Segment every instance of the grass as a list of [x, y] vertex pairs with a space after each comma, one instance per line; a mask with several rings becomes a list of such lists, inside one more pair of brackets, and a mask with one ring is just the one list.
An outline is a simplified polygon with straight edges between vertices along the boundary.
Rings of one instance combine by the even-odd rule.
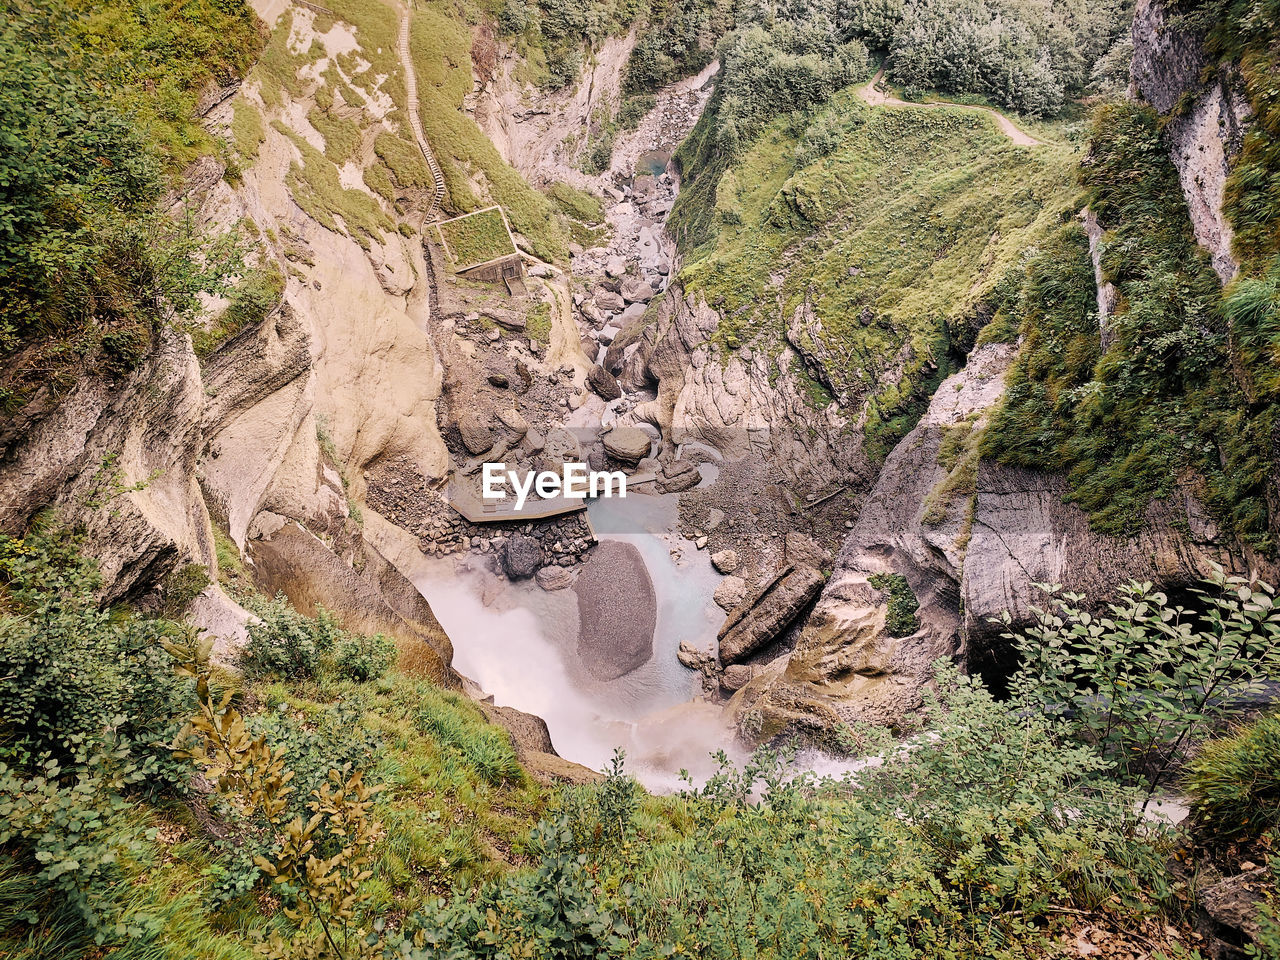
[[357, 157], [362, 143], [362, 133], [360, 125], [350, 118], [339, 116], [316, 107], [308, 113], [308, 120], [323, 137], [325, 142], [324, 153], [325, 157], [338, 167]]
[[375, 153], [388, 172], [390, 181], [405, 190], [433, 190], [434, 182], [425, 159], [416, 143], [388, 132], [381, 132], [377, 137], [374, 144]]
[[285, 280], [275, 262], [268, 261], [264, 266], [255, 269], [240, 281], [231, 293], [228, 307], [207, 327], [192, 332], [193, 345], [197, 356], [204, 358], [215, 352], [218, 347], [232, 338], [247, 327], [258, 324], [279, 304], [284, 291]]
[[[714, 338], [725, 351], [756, 342], [778, 344], [793, 313], [807, 304], [822, 325], [816, 334], [802, 333], [806, 348], [826, 362], [826, 373], [838, 397], [867, 406], [866, 437], [872, 456], [882, 456], [911, 428], [956, 356], [972, 346], [1007, 271], [1021, 269], [1021, 257], [1075, 212], [1079, 191], [1073, 182], [1074, 153], [1067, 147], [1018, 148], [1010, 144], [985, 116], [961, 111], [871, 109], [849, 87], [813, 116], [775, 120], [743, 155], [728, 165], [715, 160], [707, 143], [711, 120], [681, 148], [682, 163], [701, 165], [678, 202], [673, 222], [687, 261], [679, 279], [723, 317]], [[814, 150], [815, 129], [836, 146], [828, 152]]]
[[255, 106], [243, 98], [236, 98], [233, 104], [232, 136], [235, 148], [246, 161], [251, 161], [256, 158], [259, 148], [265, 137], [265, 130], [261, 114]]
[[321, 152], [277, 120], [273, 125], [277, 131], [289, 138], [302, 155], [302, 164], [293, 163], [286, 179], [295, 200], [306, 213], [327, 229], [337, 231], [340, 227], [335, 217], [340, 217], [347, 232], [363, 246], [367, 247], [369, 239], [380, 239], [382, 231], [393, 232], [397, 226], [369, 194], [342, 186], [336, 168]]
[[1086, 240], [1079, 226], [1065, 227], [1028, 266], [1024, 283], [1008, 311], [1019, 317], [1022, 348], [1008, 376], [1005, 402], [988, 429], [982, 452], [1005, 463], [1067, 473], [1073, 500], [1089, 513], [1096, 531], [1126, 537], [1145, 524], [1148, 508], [1196, 476], [1204, 479], [1198, 494], [1223, 526], [1261, 550], [1273, 547], [1267, 503], [1270, 469], [1270, 437], [1280, 414], [1275, 397], [1249, 393], [1250, 381], [1271, 359], [1236, 350], [1223, 315], [1222, 291], [1205, 253], [1194, 241], [1177, 178], [1160, 137], [1158, 120], [1149, 108], [1119, 102], [1103, 106], [1095, 120], [1088, 164], [1081, 166], [1090, 205], [1111, 229], [1103, 246], [1102, 267], [1121, 295], [1105, 348], [1100, 335]]
[[[496, 202], [504, 208], [514, 231], [525, 237], [533, 254], [547, 261], [563, 261], [567, 256], [567, 242], [548, 198], [525, 182], [516, 170], [509, 166], [477, 125], [461, 111], [463, 99], [472, 89], [470, 30], [449, 5], [434, 1], [415, 8], [411, 29], [411, 46], [421, 102], [420, 119], [445, 179], [447, 191], [446, 209], [464, 215]], [[473, 180], [480, 180], [485, 197], [472, 188]]]
[[551, 317], [551, 305], [544, 302], [532, 307], [526, 317], [526, 334], [531, 338], [543, 343], [549, 343], [552, 324]]
[[455, 219], [444, 221], [437, 225], [441, 236], [446, 244], [456, 268], [463, 269], [516, 253], [501, 212], [498, 208], [491, 208]]

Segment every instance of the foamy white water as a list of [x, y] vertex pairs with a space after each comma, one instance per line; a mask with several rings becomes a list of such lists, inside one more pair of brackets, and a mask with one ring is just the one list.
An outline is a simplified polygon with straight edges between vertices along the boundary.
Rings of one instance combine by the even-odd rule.
[[654, 585], [659, 610], [651, 660], [620, 678], [603, 682], [592, 679], [577, 659], [577, 605], [572, 589], [547, 593], [531, 582], [513, 583], [484, 569], [478, 559], [457, 568], [449, 560], [417, 583], [455, 646], [454, 667], [494, 697], [495, 703], [538, 715], [546, 721], [555, 749], [564, 757], [597, 770], [605, 766], [617, 747], [627, 752], [627, 769], [652, 791], [679, 788], [679, 771], [686, 768], [699, 783], [717, 769], [710, 754], [722, 749], [739, 761], [743, 756], [716, 705], [692, 701], [698, 690], [698, 675], [679, 664], [675, 655], [682, 639], [709, 649], [724, 615], [710, 598], [719, 579], [704, 553], [670, 532], [674, 524], [674, 500], [634, 494], [625, 498], [592, 503], [591, 516], [601, 538], [631, 541], [640, 551]]

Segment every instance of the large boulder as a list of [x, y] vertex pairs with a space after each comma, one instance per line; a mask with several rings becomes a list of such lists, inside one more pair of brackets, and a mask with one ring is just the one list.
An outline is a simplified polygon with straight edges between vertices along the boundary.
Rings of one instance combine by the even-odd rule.
[[702, 480], [701, 474], [696, 465], [688, 461], [675, 461], [665, 465], [656, 480], [657, 487], [663, 493], [675, 493], [690, 489], [698, 485]]
[[635, 427], [615, 427], [602, 436], [601, 440], [607, 453], [617, 460], [634, 465], [638, 463], [649, 454], [652, 443], [650, 436], [645, 431]]
[[821, 572], [807, 566], [793, 566], [787, 568], [760, 588], [731, 613], [718, 635], [720, 660], [726, 665], [741, 662], [776, 640], [782, 633], [817, 596], [824, 582]]
[[617, 380], [613, 375], [597, 364], [589, 373], [587, 377], [587, 384], [590, 389], [607, 402], [621, 397], [621, 389]]
[[598, 544], [574, 586], [577, 597], [579, 617], [578, 653], [588, 673], [598, 680], [610, 680], [624, 675], [646, 663], [652, 656], [657, 613], [656, 592], [640, 552], [633, 544], [606, 540]]
[[459, 413], [457, 421], [457, 427], [463, 443], [470, 454], [479, 455], [489, 450], [493, 445], [492, 431], [488, 423], [472, 410], [464, 410]]
[[625, 306], [624, 298], [618, 293], [609, 290], [603, 287], [598, 287], [594, 293], [594, 304], [599, 311], [612, 312], [621, 312]]
[[623, 282], [621, 288], [621, 297], [628, 303], [648, 303], [655, 295], [654, 289], [648, 282], [632, 277], [628, 277]]
[[533, 575], [542, 564], [543, 558], [541, 543], [536, 539], [524, 534], [516, 533], [506, 542], [503, 558], [503, 565], [506, 572], [511, 579], [522, 579]]

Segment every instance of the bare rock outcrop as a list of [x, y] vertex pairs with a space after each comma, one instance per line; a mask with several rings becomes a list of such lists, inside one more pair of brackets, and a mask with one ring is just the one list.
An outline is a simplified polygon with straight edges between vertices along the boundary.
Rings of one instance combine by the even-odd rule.
[[1221, 208], [1229, 166], [1240, 150], [1252, 112], [1236, 78], [1222, 71], [1206, 85], [1200, 77], [1210, 61], [1201, 36], [1189, 31], [1184, 24], [1173, 21], [1166, 0], [1138, 0], [1132, 28], [1134, 54], [1131, 70], [1131, 89], [1167, 118], [1162, 131], [1180, 180], [1197, 241], [1209, 251], [1215, 271], [1224, 284], [1234, 277], [1239, 268], [1231, 250], [1233, 231]]
[[204, 400], [199, 367], [186, 334], [164, 329], [152, 353], [120, 381], [92, 377], [81, 379], [57, 405], [0, 451], [0, 529], [19, 533], [41, 509], [53, 508], [64, 523], [82, 528], [102, 576], [102, 602], [145, 601], [179, 564], [192, 563], [215, 568], [211, 525], [196, 479], [196, 459], [200, 444], [200, 416]]
[[719, 659], [726, 665], [740, 662], [776, 640], [783, 632], [817, 596], [824, 582], [822, 574], [811, 567], [800, 565], [787, 567], [756, 590], [731, 613], [718, 633]]
[[[998, 684], [1013, 665], [993, 619], [1008, 609], [1016, 622], [1026, 623], [1041, 595], [1034, 584], [1052, 582], [1102, 601], [1127, 579], [1149, 580], [1165, 588], [1191, 587], [1217, 564], [1239, 571], [1241, 548], [1224, 538], [1189, 491], [1150, 508], [1145, 526], [1129, 538], [1110, 537], [1093, 532], [1082, 509], [1063, 500], [1069, 489], [1064, 477], [1001, 466], [977, 458], [976, 439], [1003, 393], [1003, 377], [1014, 353], [1010, 345], [994, 344], [977, 349], [963, 370], [943, 381], [918, 425], [894, 448], [840, 552], [832, 574], [790, 652], [757, 673], [730, 702], [741, 728], [750, 716], [762, 737], [790, 728], [817, 732], [823, 725], [858, 720], [894, 725], [915, 708], [934, 659], [953, 655]], [[918, 629], [906, 636], [891, 636], [886, 627], [888, 594], [869, 582], [878, 573], [904, 576], [918, 603]], [[952, 431], [972, 442], [960, 445], [959, 462], [939, 462], [943, 439]]]

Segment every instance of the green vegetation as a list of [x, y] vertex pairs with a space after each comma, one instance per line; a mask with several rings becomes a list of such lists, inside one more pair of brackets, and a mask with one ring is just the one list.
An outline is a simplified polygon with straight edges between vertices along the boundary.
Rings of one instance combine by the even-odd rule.
[[[0, 948], [8, 957], [74, 956], [91, 949], [126, 957], [248, 957], [247, 943], [273, 958], [478, 957], [797, 957], [1014, 958], [1049, 954], [1079, 919], [1124, 930], [1183, 923], [1166, 867], [1175, 836], [1138, 816], [1162, 765], [1228, 710], [1230, 698], [1280, 674], [1280, 614], [1269, 587], [1223, 577], [1206, 587], [1200, 614], [1175, 609], [1147, 588], [1131, 584], [1111, 617], [1089, 618], [1067, 598], [1015, 641], [1025, 658], [1010, 703], [998, 703], [980, 682], [939, 661], [909, 750], [868, 729], [849, 733], [883, 764], [861, 769], [854, 784], [795, 774], [782, 755], [766, 751], [672, 797], [648, 797], [626, 775], [620, 754], [601, 782], [547, 792], [529, 781], [508, 738], [461, 695], [390, 672], [386, 640], [346, 635], [327, 614], [302, 618], [281, 601], [261, 601], [242, 679], [209, 668], [206, 649], [183, 624], [95, 607], [93, 564], [77, 556], [75, 539], [51, 528], [0, 543], [0, 897], [11, 906], [0, 923]], [[1269, 720], [1205, 751], [1190, 777], [1203, 818], [1252, 843], [1275, 819], [1276, 724]], [[196, 770], [213, 792], [189, 791]], [[906, 597], [893, 574], [882, 586]]]
[[[518, 862], [543, 793], [525, 778], [506, 733], [488, 724], [466, 699], [397, 673], [385, 674], [394, 651], [387, 640], [344, 634], [329, 617], [301, 618], [281, 602], [259, 601], [264, 620], [251, 647], [254, 678], [242, 681], [209, 668], [189, 626], [96, 607], [94, 564], [78, 556], [75, 538], [52, 528], [18, 539], [0, 536], [0, 898], [0, 952], [9, 957], [80, 956], [93, 951], [129, 958], [249, 958], [255, 938], [274, 956], [360, 956], [350, 935], [337, 955], [305, 951], [338, 922], [370, 931], [392, 912], [420, 910], [455, 883], [463, 890], [498, 876], [506, 863]], [[197, 767], [217, 789], [212, 796], [190, 790]], [[307, 844], [328, 866], [302, 870]]]
[[395, 185], [404, 190], [430, 191], [434, 189], [434, 182], [426, 161], [416, 143], [385, 132], [378, 135], [374, 144], [375, 153], [388, 170]]
[[544, 344], [549, 343], [551, 328], [551, 305], [545, 302], [540, 302], [532, 307], [526, 316], [526, 332], [528, 336]]
[[232, 133], [234, 146], [244, 160], [251, 161], [257, 157], [259, 147], [265, 138], [265, 130], [261, 114], [255, 106], [243, 99], [236, 99], [233, 105]]
[[1280, 826], [1280, 769], [1275, 765], [1280, 753], [1280, 715], [1265, 716], [1230, 735], [1207, 742], [1188, 765], [1188, 789], [1193, 799], [1195, 811], [1206, 831], [1215, 838], [1229, 840], [1247, 833], [1255, 834]]
[[[528, 185], [502, 158], [483, 132], [461, 109], [464, 96], [472, 90], [471, 33], [453, 9], [437, 2], [416, 7], [412, 21], [411, 44], [421, 101], [420, 120], [447, 183], [446, 209], [465, 215], [495, 203], [503, 207], [514, 231], [526, 238], [532, 253], [544, 260], [557, 261], [567, 257], [566, 241], [547, 197]], [[489, 197], [478, 197], [471, 184], [477, 177], [485, 184]]]
[[[217, 145], [201, 124], [195, 110], [201, 95], [229, 85], [244, 75], [262, 48], [265, 33], [248, 3], [237, 0], [69, 0], [40, 6], [72, 14], [56, 25], [69, 46], [92, 58], [94, 74], [103, 86], [112, 90], [117, 109], [132, 116], [148, 140], [155, 144], [174, 170], [203, 154], [217, 151]], [[18, 11], [29, 7], [26, 3], [14, 2], [7, 6]]]
[[327, 229], [338, 231], [339, 225], [334, 216], [340, 217], [347, 232], [366, 248], [370, 240], [380, 239], [382, 231], [393, 232], [396, 225], [372, 197], [362, 191], [344, 187], [341, 183], [336, 167], [327, 157], [279, 121], [272, 124], [277, 131], [289, 138], [302, 155], [303, 164], [293, 163], [286, 178], [294, 199], [306, 213]]
[[905, 577], [899, 574], [877, 574], [868, 578], [868, 583], [875, 589], [888, 591], [888, 611], [886, 619], [886, 630], [891, 637], [902, 637], [912, 635], [921, 626], [916, 615], [919, 605], [916, 597]]
[[[1120, 292], [1120, 307], [1108, 323], [1108, 344], [1103, 350], [1085, 238], [1077, 227], [1066, 228], [1028, 268], [1024, 285], [1010, 311], [1021, 319], [1022, 349], [1009, 376], [1006, 402], [988, 429], [983, 451], [1001, 462], [1068, 472], [1073, 499], [1090, 513], [1096, 529], [1123, 536], [1141, 525], [1150, 502], [1168, 496], [1191, 468], [1205, 480], [1207, 503], [1233, 532], [1265, 549], [1271, 544], [1266, 503], [1270, 430], [1276, 416], [1274, 403], [1249, 397], [1238, 381], [1217, 277], [1191, 235], [1185, 204], [1151, 110], [1128, 103], [1113, 103], [1099, 109], [1082, 175], [1090, 206], [1111, 230], [1102, 255], [1103, 270]], [[1242, 294], [1235, 311], [1247, 313]], [[1270, 354], [1258, 355], [1263, 370]]]
[[1037, 622], [1026, 630], [1006, 635], [1016, 645], [1022, 668], [1011, 684], [1016, 700], [1066, 720], [1069, 729], [1132, 782], [1144, 783], [1149, 798], [1188, 746], [1241, 707], [1240, 697], [1259, 692], [1264, 682], [1280, 679], [1280, 607], [1271, 586], [1219, 573], [1201, 589], [1193, 590], [1194, 608], [1176, 605], [1149, 584], [1131, 583], [1121, 588], [1119, 599], [1100, 616], [1081, 609], [1082, 595], [1051, 593], [1052, 604], [1036, 610]]
[[[912, 87], [983, 95], [1004, 106], [1035, 116], [1059, 113], [1067, 99], [1081, 95], [1115, 48], [1126, 43], [1132, 5], [1126, 0], [1111, 0], [1086, 6], [1055, 0], [964, 0], [943, 4], [919, 0], [857, 0], [851, 7], [852, 32], [865, 37], [869, 45], [887, 49], [886, 69], [893, 80]], [[998, 43], [976, 39], [983, 37], [1000, 38]]]
[[456, 267], [461, 269], [516, 253], [501, 211], [495, 207], [455, 219], [441, 222], [437, 226]]
[[1078, 209], [1077, 189], [1070, 184], [1075, 157], [1068, 148], [1042, 147], [1033, 151], [1011, 145], [983, 116], [959, 112], [872, 109], [846, 89], [822, 110], [776, 120], [732, 163], [713, 145], [714, 123], [706, 115], [677, 156], [687, 174], [671, 223], [687, 258], [680, 276], [686, 290], [704, 297], [723, 317], [715, 336], [725, 350], [757, 341], [779, 344], [797, 311], [811, 311], [818, 323], [791, 333], [810, 354], [823, 360], [827, 378], [841, 404], [867, 403], [866, 440], [871, 454], [882, 457], [912, 427], [955, 358], [966, 352], [1022, 274], [1025, 252], [1038, 246]]
[[960, 497], [972, 499], [976, 492], [976, 480], [983, 430], [974, 430], [974, 417], [960, 423], [944, 426], [937, 456], [937, 464], [947, 470], [947, 476], [932, 489], [926, 499], [922, 521], [929, 525], [939, 525], [949, 519], [951, 505]]
[[[181, 41], [187, 16], [196, 16], [204, 4], [95, 4], [93, 17], [76, 18], [79, 7], [59, 3], [34, 5], [13, 0], [0, 9], [0, 279], [0, 410], [14, 411], [41, 389], [61, 390], [87, 371], [116, 377], [132, 368], [149, 350], [163, 325], [192, 318], [199, 310], [198, 294], [218, 291], [237, 263], [231, 244], [214, 245], [159, 209], [167, 187], [166, 172], [211, 146], [189, 117], [197, 87], [251, 56], [255, 46], [242, 38], [231, 21], [253, 24], [247, 6], [234, 0], [209, 13], [208, 24], [225, 27], [225, 47], [210, 46], [210, 34], [201, 26]], [[161, 97], [147, 99], [141, 93], [162, 74]]]
[[192, 330], [193, 346], [198, 356], [205, 357], [243, 330], [259, 324], [280, 304], [284, 290], [284, 277], [274, 262], [268, 261], [265, 265], [254, 270], [241, 280], [230, 292], [230, 300], [225, 310], [209, 327], [198, 327]]

